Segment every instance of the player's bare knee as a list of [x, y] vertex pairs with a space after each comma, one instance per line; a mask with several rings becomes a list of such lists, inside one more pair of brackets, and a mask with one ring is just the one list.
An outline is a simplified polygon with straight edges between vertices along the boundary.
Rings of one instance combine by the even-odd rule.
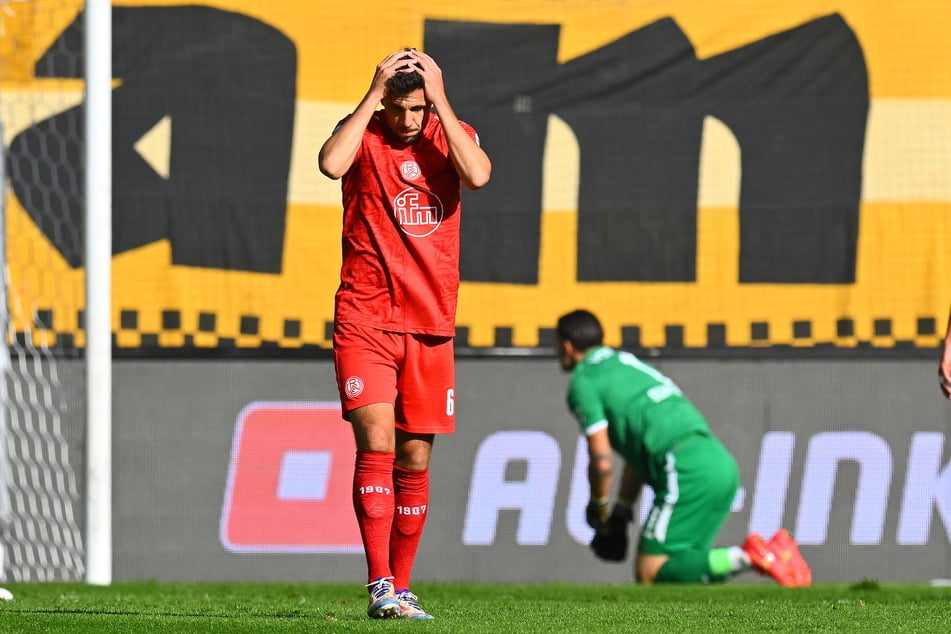
[[418, 472], [425, 471], [429, 468], [430, 454], [414, 453], [408, 454], [401, 452], [399, 447], [397, 447], [396, 458], [394, 464], [398, 467], [407, 471]]
[[636, 581], [640, 584], [650, 585], [655, 583], [660, 570], [667, 561], [669, 557], [662, 555], [639, 555], [636, 561], [635, 570], [635, 575]]
[[636, 570], [635, 578], [638, 584], [647, 585], [651, 585], [655, 583], [656, 577], [656, 571], [644, 571], [639, 566]]
[[410, 471], [423, 471], [428, 469], [432, 452], [433, 435], [410, 435], [397, 430], [396, 439], [396, 456], [395, 463], [398, 467]]

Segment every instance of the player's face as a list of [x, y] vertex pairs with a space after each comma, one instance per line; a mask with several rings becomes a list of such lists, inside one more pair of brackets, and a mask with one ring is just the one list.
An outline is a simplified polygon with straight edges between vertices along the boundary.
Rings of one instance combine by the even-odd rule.
[[395, 95], [387, 94], [382, 100], [386, 120], [393, 133], [404, 143], [413, 143], [418, 137], [426, 123], [429, 111], [429, 105], [426, 101], [423, 89], [418, 89], [405, 95]]
[[572, 370], [576, 365], [573, 354], [574, 348], [571, 342], [562, 339], [558, 336], [556, 344], [556, 355], [563, 370], [568, 371]]

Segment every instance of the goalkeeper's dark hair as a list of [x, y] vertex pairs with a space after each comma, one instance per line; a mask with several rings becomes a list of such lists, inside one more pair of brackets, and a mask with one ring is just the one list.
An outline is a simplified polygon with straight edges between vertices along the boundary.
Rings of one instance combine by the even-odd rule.
[[602, 344], [604, 335], [601, 324], [597, 317], [589, 311], [582, 309], [578, 309], [560, 317], [557, 323], [557, 335], [563, 340], [568, 341], [580, 352]]

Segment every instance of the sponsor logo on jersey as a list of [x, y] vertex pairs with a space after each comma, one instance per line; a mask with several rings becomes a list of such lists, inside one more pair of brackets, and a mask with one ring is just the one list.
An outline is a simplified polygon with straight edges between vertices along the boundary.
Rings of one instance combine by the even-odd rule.
[[407, 188], [398, 194], [393, 201], [394, 217], [400, 228], [407, 235], [419, 238], [425, 237], [436, 231], [442, 222], [444, 212], [441, 200], [433, 193], [413, 188]]

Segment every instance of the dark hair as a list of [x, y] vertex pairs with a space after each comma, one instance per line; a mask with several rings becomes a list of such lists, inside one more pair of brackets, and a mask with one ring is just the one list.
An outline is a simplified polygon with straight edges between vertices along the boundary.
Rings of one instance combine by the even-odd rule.
[[424, 81], [422, 77], [419, 73], [414, 71], [409, 73], [403, 72], [399, 72], [385, 82], [385, 87], [388, 92], [398, 95], [406, 95], [416, 90], [424, 88]]
[[603, 330], [601, 324], [595, 315], [585, 309], [579, 309], [564, 315], [557, 320], [557, 334], [562, 340], [569, 341], [580, 352], [602, 344], [603, 340]]

